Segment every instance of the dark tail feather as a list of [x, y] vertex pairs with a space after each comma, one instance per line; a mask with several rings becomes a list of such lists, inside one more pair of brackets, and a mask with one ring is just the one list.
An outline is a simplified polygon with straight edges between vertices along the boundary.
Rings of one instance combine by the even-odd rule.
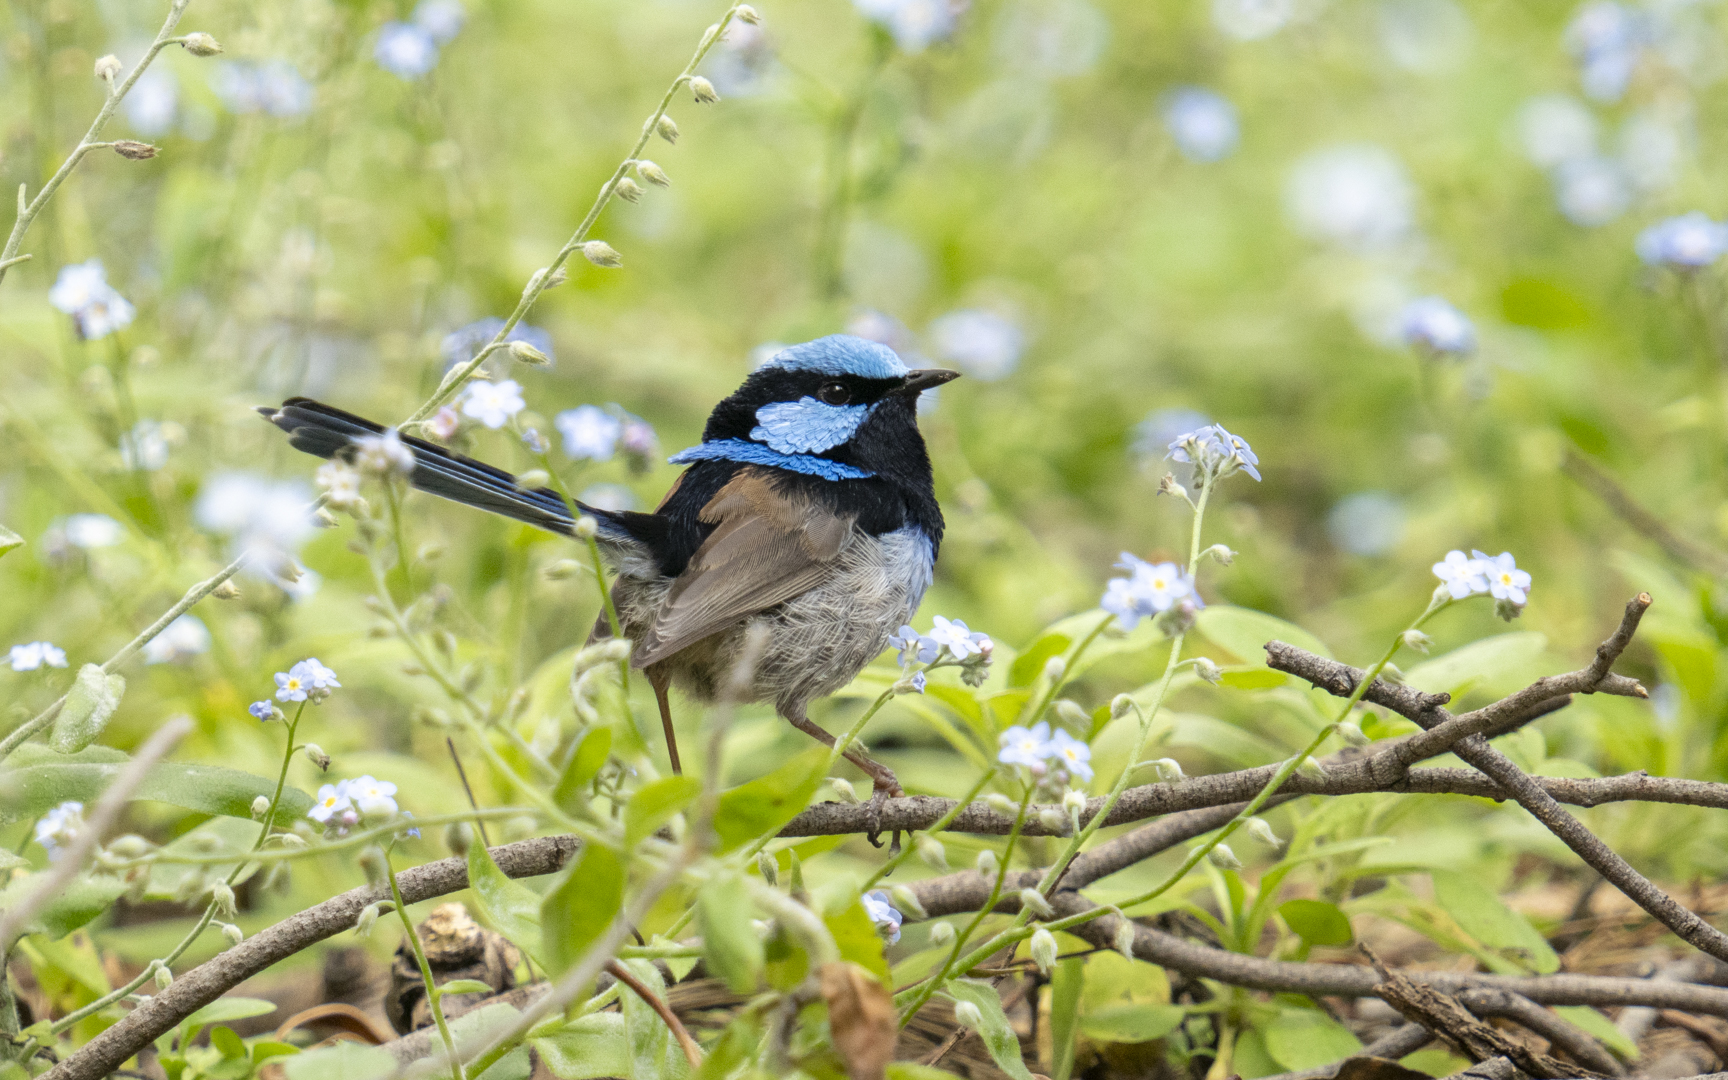
[[[512, 474], [482, 462], [452, 453], [426, 440], [405, 436], [402, 441], [413, 449], [416, 464], [408, 479], [414, 487], [429, 493], [567, 536], [575, 523], [561, 495], [549, 488], [525, 489], [518, 486]], [[373, 422], [308, 398], [291, 398], [279, 408], [259, 407], [258, 412], [289, 435], [291, 446], [322, 458], [340, 457], [358, 439], [383, 433], [384, 428]], [[606, 520], [615, 516], [577, 503], [578, 509]]]

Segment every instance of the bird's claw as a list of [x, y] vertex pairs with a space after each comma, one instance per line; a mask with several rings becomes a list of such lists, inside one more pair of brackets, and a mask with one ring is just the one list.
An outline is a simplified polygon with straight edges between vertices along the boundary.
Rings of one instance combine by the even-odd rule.
[[[875, 848], [883, 847], [879, 839], [881, 831], [881, 807], [890, 798], [901, 796], [905, 794], [891, 772], [885, 776], [873, 778], [873, 793], [867, 805], [867, 829], [866, 838]], [[894, 830], [893, 849], [897, 852], [899, 845], [899, 829]]]

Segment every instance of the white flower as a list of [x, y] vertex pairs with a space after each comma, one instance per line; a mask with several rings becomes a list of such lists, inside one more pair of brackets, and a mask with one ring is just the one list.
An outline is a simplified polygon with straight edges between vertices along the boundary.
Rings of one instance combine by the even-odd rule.
[[307, 816], [320, 823], [328, 823], [334, 815], [351, 808], [352, 801], [347, 791], [349, 781], [342, 781], [336, 784], [325, 784], [319, 790], [317, 798]]
[[1504, 600], [1521, 607], [1526, 604], [1532, 579], [1528, 572], [1518, 569], [1511, 553], [1503, 552], [1499, 556], [1491, 557], [1479, 551], [1472, 551], [1485, 579], [1487, 592], [1497, 600]]
[[1183, 87], [1170, 94], [1165, 103], [1163, 113], [1165, 126], [1180, 152], [1191, 160], [1205, 163], [1218, 161], [1230, 155], [1236, 147], [1239, 137], [1239, 123], [1236, 109], [1229, 100], [1213, 91], [1197, 87]]
[[123, 527], [111, 517], [103, 514], [88, 513], [71, 515], [61, 525], [67, 543], [86, 550], [114, 546], [122, 541], [124, 534]]
[[1023, 765], [1038, 771], [1042, 770], [1050, 753], [1050, 727], [1047, 722], [1041, 721], [1030, 729], [1017, 725], [1001, 733], [999, 737], [1000, 751], [998, 757], [999, 762], [1010, 765]]
[[291, 670], [299, 672], [312, 688], [319, 689], [341, 688], [334, 671], [324, 665], [317, 658], [309, 658], [295, 665]]
[[438, 60], [438, 44], [429, 31], [422, 26], [398, 22], [389, 22], [380, 29], [374, 52], [374, 60], [385, 70], [407, 81], [417, 80], [432, 70]]
[[362, 477], [359, 471], [338, 459], [332, 459], [319, 467], [315, 474], [315, 483], [325, 492], [327, 505], [338, 510], [351, 510], [362, 503], [361, 489]]
[[44, 814], [35, 825], [34, 840], [47, 850], [50, 861], [55, 861], [61, 856], [63, 846], [70, 843], [83, 826], [82, 803], [77, 801], [66, 801]]
[[368, 774], [348, 782], [346, 793], [361, 814], [367, 816], [383, 816], [397, 813], [399, 808], [393, 797], [398, 789], [394, 783], [378, 780]]
[[1287, 209], [1297, 229], [1315, 239], [1362, 251], [1382, 250], [1396, 245], [1413, 233], [1415, 224], [1414, 193], [1403, 166], [1390, 152], [1373, 144], [1338, 146], [1315, 151], [1299, 161], [1291, 175], [1286, 194]]
[[1488, 593], [1487, 569], [1481, 560], [1469, 558], [1460, 550], [1453, 550], [1446, 555], [1443, 561], [1433, 564], [1432, 571], [1438, 577], [1453, 599], [1460, 600], [1474, 594]]
[[882, 890], [874, 890], [863, 895], [861, 900], [866, 911], [878, 932], [890, 945], [899, 941], [904, 915], [893, 907], [886, 892]]
[[521, 394], [519, 384], [513, 380], [505, 380], [495, 383], [480, 380], [470, 384], [462, 402], [462, 412], [491, 429], [499, 429], [526, 406]]
[[143, 650], [145, 664], [156, 664], [187, 659], [208, 651], [212, 640], [210, 632], [201, 620], [190, 614], [183, 614], [173, 621], [159, 634], [146, 643]]
[[360, 471], [380, 475], [396, 474], [406, 475], [412, 472], [415, 466], [415, 458], [413, 450], [403, 443], [397, 429], [390, 428], [380, 435], [363, 437], [355, 441], [356, 449], [354, 463]]
[[1475, 330], [1470, 320], [1452, 304], [1437, 295], [1415, 299], [1405, 306], [1399, 317], [1401, 335], [1405, 342], [1435, 356], [1469, 354], [1475, 347]]
[[453, 39], [460, 30], [465, 20], [465, 10], [458, 0], [422, 0], [415, 9], [412, 21], [429, 34], [436, 43], [443, 45]]
[[66, 656], [63, 650], [44, 640], [30, 643], [12, 646], [9, 650], [8, 661], [14, 672], [32, 671], [45, 667], [64, 668], [68, 666]]
[[63, 267], [49, 293], [50, 304], [72, 316], [79, 336], [87, 340], [97, 339], [130, 325], [135, 313], [132, 305], [107, 283], [101, 259], [92, 259], [86, 262]]
[[1089, 763], [1091, 750], [1088, 745], [1074, 738], [1066, 731], [1058, 729], [1053, 733], [1047, 748], [1047, 758], [1071, 775], [1083, 781], [1090, 781], [1095, 773]]
[[611, 460], [624, 427], [623, 423], [600, 407], [590, 404], [585, 404], [558, 414], [553, 422], [564, 438], [564, 453], [573, 460], [585, 459], [601, 462]]
[[955, 364], [970, 377], [982, 381], [997, 381], [1013, 371], [1025, 347], [1025, 335], [1015, 323], [998, 314], [983, 309], [962, 309], [943, 315], [930, 324], [929, 334], [934, 352], [943, 359]]
[[1636, 242], [1637, 253], [1646, 264], [1666, 266], [1685, 272], [1715, 263], [1728, 251], [1728, 224], [1715, 222], [1702, 212], [1695, 211], [1684, 215], [1668, 218], [1641, 231]]

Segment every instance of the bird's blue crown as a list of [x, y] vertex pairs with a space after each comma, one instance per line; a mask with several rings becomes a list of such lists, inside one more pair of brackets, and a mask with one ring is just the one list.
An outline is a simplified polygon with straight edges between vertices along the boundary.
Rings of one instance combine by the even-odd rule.
[[787, 348], [775, 354], [763, 364], [763, 368], [778, 368], [842, 376], [848, 375], [871, 379], [893, 379], [905, 377], [909, 370], [894, 351], [885, 345], [850, 335], [831, 335]]

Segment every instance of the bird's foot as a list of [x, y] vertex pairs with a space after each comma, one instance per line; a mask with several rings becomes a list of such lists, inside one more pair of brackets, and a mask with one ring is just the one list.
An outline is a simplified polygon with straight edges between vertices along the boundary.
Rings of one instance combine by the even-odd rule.
[[[887, 800], [904, 794], [894, 774], [884, 767], [879, 775], [873, 775], [873, 793], [867, 805], [867, 840], [874, 846], [880, 848], [881, 820], [881, 809]], [[899, 830], [895, 829], [893, 838], [891, 851], [897, 854], [899, 847]]]

